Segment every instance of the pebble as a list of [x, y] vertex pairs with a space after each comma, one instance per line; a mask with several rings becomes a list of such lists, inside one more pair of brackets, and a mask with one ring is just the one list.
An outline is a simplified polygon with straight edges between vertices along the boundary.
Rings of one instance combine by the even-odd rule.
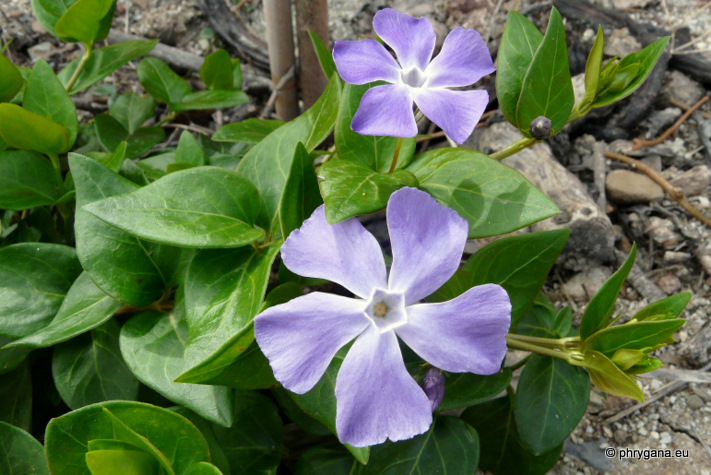
[[646, 138], [649, 139], [657, 137], [662, 130], [673, 124], [682, 113], [681, 109], [674, 107], [669, 107], [654, 112], [645, 120], [643, 125], [647, 126]]
[[681, 283], [679, 279], [675, 274], [668, 273], [657, 279], [656, 283], [662, 291], [664, 291], [667, 295], [671, 295], [678, 292], [681, 288]]
[[680, 235], [674, 231], [675, 227], [674, 224], [669, 220], [653, 216], [648, 219], [645, 228], [645, 232], [649, 234], [656, 244], [662, 245], [666, 249], [670, 249], [675, 248], [681, 239]]
[[660, 434], [660, 442], [663, 444], [669, 444], [672, 442], [672, 438], [669, 432], [665, 431]]
[[657, 431], [653, 431], [650, 433], [650, 437], [655, 440], [659, 440], [660, 436], [660, 435]]
[[678, 264], [687, 262], [692, 258], [691, 254], [686, 252], [672, 251], [665, 251], [663, 258], [664, 265]]
[[674, 186], [680, 188], [687, 197], [703, 194], [706, 188], [711, 182], [711, 170], [705, 165], [698, 165], [678, 176], [669, 182]]
[[661, 200], [664, 196], [664, 191], [658, 184], [645, 175], [626, 170], [613, 170], [606, 176], [606, 194], [608, 199], [613, 202], [620, 204], [642, 204]]
[[687, 398], [687, 405], [690, 409], [697, 410], [702, 408], [705, 404], [704, 400], [702, 398], [695, 394], [693, 394]]
[[667, 74], [669, 83], [662, 89], [662, 92], [660, 99], [664, 104], [668, 104], [669, 99], [673, 98], [689, 106], [697, 102], [705, 93], [703, 87], [698, 83], [682, 73], [675, 70], [670, 70]]
[[564, 289], [573, 299], [582, 301], [590, 299], [599, 290], [606, 280], [610, 277], [612, 273], [609, 268], [602, 266], [595, 266], [583, 272], [576, 274], [564, 284]]
[[622, 444], [626, 441], [627, 437], [627, 433], [624, 430], [618, 429], [614, 432], [614, 439], [617, 443], [621, 445]]
[[45, 41], [34, 46], [28, 49], [28, 53], [33, 63], [40, 59], [47, 61], [51, 55], [54, 50], [54, 46], [49, 41]]

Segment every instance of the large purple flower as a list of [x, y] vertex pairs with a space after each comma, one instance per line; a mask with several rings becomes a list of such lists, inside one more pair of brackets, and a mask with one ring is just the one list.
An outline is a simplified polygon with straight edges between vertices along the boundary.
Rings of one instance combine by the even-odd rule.
[[369, 39], [358, 41], [335, 41], [333, 56], [339, 73], [346, 82], [359, 85], [381, 80], [392, 84], [374, 87], [365, 93], [351, 124], [353, 130], [362, 135], [382, 135], [400, 137], [413, 137], [418, 134], [413, 112], [413, 101], [424, 115], [434, 122], [456, 143], [463, 143], [472, 132], [488, 104], [488, 93], [483, 90], [453, 90], [448, 88], [468, 86], [495, 70], [491, 56], [480, 34], [475, 30], [458, 27], [446, 37], [440, 53], [430, 62], [437, 38], [429, 19], [413, 17], [387, 8], [376, 12], [373, 22], [374, 31], [397, 54], [397, 62], [379, 42]]
[[327, 224], [323, 206], [290, 235], [282, 247], [283, 261], [290, 270], [303, 276], [328, 279], [344, 286], [359, 298], [351, 298], [318, 292], [314, 292], [268, 309], [255, 318], [255, 338], [269, 361], [275, 376], [287, 389], [300, 394], [309, 391], [320, 379], [338, 350], [356, 337], [338, 372], [335, 389], [337, 408], [336, 428], [340, 441], [357, 447], [410, 438], [427, 430], [432, 421], [431, 402], [405, 368], [397, 336], [427, 362], [446, 371], [491, 374], [498, 372], [506, 351], [505, 337], [510, 323], [511, 303], [504, 289], [494, 283], [474, 287], [451, 301], [432, 304], [416, 303], [443, 285], [457, 270], [467, 237], [467, 222], [454, 211], [439, 204], [426, 193], [413, 188], [404, 188], [391, 195], [387, 208], [387, 219], [393, 255], [393, 263], [388, 277], [382, 252], [375, 238], [354, 218], [333, 225]]

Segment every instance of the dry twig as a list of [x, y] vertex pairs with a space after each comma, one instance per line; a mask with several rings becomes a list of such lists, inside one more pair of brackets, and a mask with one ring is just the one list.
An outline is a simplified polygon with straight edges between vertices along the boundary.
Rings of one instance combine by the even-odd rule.
[[278, 97], [280, 92], [284, 86], [289, 81], [294, 78], [295, 70], [293, 64], [285, 75], [280, 78], [273, 90], [265, 106], [260, 118], [264, 119], [271, 111]]
[[689, 116], [706, 102], [709, 100], [709, 96], [704, 96], [692, 106], [686, 110], [676, 122], [657, 138], [648, 140], [634, 138], [633, 142], [634, 144], [632, 150], [639, 150], [646, 147], [656, 145], [664, 141], [677, 131], [679, 127]]

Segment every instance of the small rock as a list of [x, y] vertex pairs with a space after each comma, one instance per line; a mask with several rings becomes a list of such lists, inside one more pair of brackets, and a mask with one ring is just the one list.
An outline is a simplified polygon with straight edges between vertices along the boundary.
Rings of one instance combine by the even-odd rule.
[[671, 251], [665, 251], [663, 258], [664, 265], [668, 265], [677, 264], [688, 262], [691, 258], [691, 254], [685, 252]]
[[660, 434], [656, 431], [651, 431], [650, 436], [651, 438], [655, 440], [659, 440], [660, 438]]
[[663, 104], [668, 105], [670, 99], [675, 99], [684, 104], [690, 106], [697, 102], [705, 93], [703, 87], [698, 83], [682, 73], [676, 70], [671, 70], [667, 72], [668, 82], [664, 88], [663, 86], [662, 92], [659, 96], [658, 100]]
[[605, 39], [604, 50], [606, 56], [615, 56], [619, 55], [624, 56], [628, 55], [641, 49], [641, 45], [634, 36], [632, 36], [627, 28], [623, 28], [619, 29], [614, 29], [612, 35], [606, 35]]
[[705, 404], [704, 400], [702, 398], [695, 394], [693, 394], [687, 398], [687, 405], [690, 409], [695, 410], [702, 408]]
[[674, 231], [674, 224], [669, 220], [653, 216], [648, 219], [645, 228], [645, 232], [648, 233], [655, 243], [661, 245], [666, 249], [672, 249], [680, 242], [681, 236]]
[[692, 391], [697, 397], [701, 398], [704, 402], [708, 402], [711, 398], [711, 393], [707, 390], [703, 388], [698, 385], [694, 384], [690, 385]]
[[47, 61], [51, 55], [54, 50], [54, 46], [49, 41], [45, 41], [34, 46], [28, 49], [28, 53], [33, 63], [40, 59]]
[[616, 0], [614, 4], [616, 9], [620, 10], [632, 8], [640, 9], [645, 7], [653, 1], [650, 0]]
[[627, 438], [627, 434], [624, 430], [618, 429], [614, 431], [614, 439], [617, 443], [621, 445], [625, 442]]
[[672, 442], [672, 438], [669, 432], [665, 431], [660, 434], [660, 442], [667, 445], [671, 443]]
[[693, 196], [702, 194], [711, 181], [711, 170], [705, 165], [698, 165], [671, 180], [672, 185], [681, 189], [686, 196]]
[[590, 299], [601, 287], [607, 279], [611, 276], [611, 272], [609, 268], [601, 266], [595, 266], [586, 271], [579, 273], [574, 276], [564, 284], [565, 291], [575, 300], [581, 301]]
[[652, 201], [660, 201], [664, 196], [664, 191], [658, 184], [645, 175], [626, 170], [616, 170], [609, 172], [606, 178], [606, 195], [609, 200], [621, 204], [633, 204], [648, 203]]
[[654, 170], [658, 172], [662, 172], [662, 161], [661, 156], [657, 155], [652, 155], [647, 157], [641, 158], [640, 161]]
[[656, 282], [660, 289], [666, 293], [667, 295], [671, 295], [678, 292], [681, 287], [681, 283], [677, 276], [673, 274], [669, 273], [659, 278]]

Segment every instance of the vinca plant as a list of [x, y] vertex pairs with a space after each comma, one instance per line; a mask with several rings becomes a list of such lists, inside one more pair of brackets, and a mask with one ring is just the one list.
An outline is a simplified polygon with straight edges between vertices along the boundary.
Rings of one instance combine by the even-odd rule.
[[[635, 249], [587, 305], [578, 326], [569, 307], [557, 308], [540, 291], [569, 234], [566, 229], [498, 238], [461, 263], [466, 240], [507, 234], [559, 213], [555, 204], [521, 175], [499, 161], [560, 131], [567, 123], [629, 95], [643, 83], [667, 45], [665, 37], [635, 53], [603, 62], [603, 33], [600, 29], [587, 61], [584, 96], [575, 101], [561, 16], [554, 8], [544, 34], [522, 15], [511, 11], [495, 64], [482, 37], [474, 29], [454, 28], [436, 55], [432, 23], [387, 8], [376, 13], [373, 27], [380, 40], [337, 41], [332, 51], [311, 35], [328, 85], [314, 106], [290, 122], [254, 119], [222, 125], [211, 137], [183, 130], [176, 147], [166, 144], [165, 126], [187, 111], [224, 109], [245, 103], [239, 61], [218, 49], [204, 59], [197, 89], [158, 58], [145, 57], [157, 42], [137, 41], [95, 47], [108, 35], [116, 0], [32, 0], [34, 15], [47, 31], [62, 41], [82, 43], [82, 55], [57, 73], [42, 59], [30, 69], [16, 66], [0, 54], [0, 426], [0, 465], [2, 473], [104, 474], [409, 473], [544, 473], [558, 461], [564, 441], [584, 416], [592, 384], [605, 393], [641, 401], [645, 398], [634, 378], [662, 366], [653, 351], [672, 342], [690, 293], [673, 295], [629, 315], [615, 314], [615, 301], [635, 260]], [[455, 146], [467, 140], [490, 102], [487, 91], [469, 87], [496, 70], [498, 105], [508, 121], [521, 131], [521, 139], [490, 155]], [[73, 98], [130, 61], [137, 61], [137, 76], [146, 93], [111, 94], [108, 111], [79, 121]], [[417, 122], [424, 115], [443, 130], [453, 146], [415, 153]], [[376, 239], [358, 217], [383, 210], [389, 236]], [[530, 353], [521, 361], [505, 364], [507, 347]]]

